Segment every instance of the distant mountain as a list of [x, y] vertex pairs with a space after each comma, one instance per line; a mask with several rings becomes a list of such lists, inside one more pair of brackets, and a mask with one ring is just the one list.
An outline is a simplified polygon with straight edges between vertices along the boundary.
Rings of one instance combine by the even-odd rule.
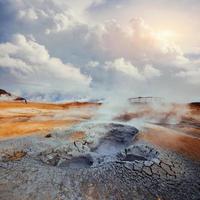
[[27, 100], [25, 98], [14, 95], [6, 91], [7, 90], [0, 89], [0, 101], [12, 101], [10, 102], [15, 101], [23, 102], [27, 103]]

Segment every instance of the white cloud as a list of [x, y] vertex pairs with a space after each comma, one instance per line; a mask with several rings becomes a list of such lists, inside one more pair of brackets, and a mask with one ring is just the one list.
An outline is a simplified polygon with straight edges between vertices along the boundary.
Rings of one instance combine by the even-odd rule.
[[[31, 87], [31, 90], [39, 91], [54, 91], [59, 90], [62, 92], [76, 93], [75, 91], [85, 92], [90, 84], [94, 90], [100, 89], [104, 90], [106, 87], [109, 91], [114, 87], [132, 91], [137, 91], [136, 95], [145, 94], [145, 92], [157, 92], [156, 96], [163, 95], [164, 91], [169, 90], [173, 93], [179, 91], [180, 96], [186, 94], [181, 88], [190, 88], [186, 91], [192, 95], [197, 94], [196, 87], [199, 83], [198, 66], [196, 59], [185, 56], [183, 51], [174, 43], [161, 37], [149, 26], [140, 18], [133, 18], [128, 25], [115, 20], [109, 20], [105, 22], [100, 22], [95, 18], [91, 20], [87, 8], [91, 5], [106, 5], [104, 0], [67, 1], [63, 0], [58, 1], [54, 0], [13, 0], [5, 0], [8, 4], [9, 9], [5, 7], [2, 13], [2, 17], [9, 20], [5, 23], [0, 30], [4, 30], [6, 34], [7, 43], [0, 43], [0, 83], [6, 85], [19, 82], [27, 84], [26, 90]], [[21, 34], [10, 40], [10, 36], [17, 33]], [[22, 83], [19, 89], [24, 90]], [[169, 88], [168, 83], [174, 86]], [[147, 85], [152, 88], [146, 88]], [[8, 14], [3, 17], [6, 12]]]
[[58, 32], [66, 30], [73, 27], [74, 26], [76, 22], [73, 18], [73, 16], [69, 15], [69, 13], [67, 12], [65, 13], [59, 13], [55, 15], [52, 19], [54, 25], [53, 25], [51, 29], [46, 29], [45, 33], [50, 34], [52, 32]]
[[131, 62], [126, 60], [123, 58], [118, 58], [113, 61], [109, 61], [105, 62], [105, 66], [103, 67], [107, 70], [110, 70], [115, 71], [130, 77], [136, 80], [143, 81], [147, 80], [145, 79], [150, 79], [152, 78], [161, 76], [161, 71], [155, 68], [151, 65], [146, 65], [143, 67], [138, 67], [134, 66]]
[[125, 61], [124, 58], [120, 58], [118, 59], [117, 59], [112, 62], [106, 62], [105, 65], [105, 69], [109, 70], [109, 69], [118, 71], [119, 72], [128, 75], [126, 76], [131, 76], [131, 77], [136, 79], [138, 80], [142, 80], [143, 78], [142, 73], [141, 75], [138, 69], [138, 68], [133, 65], [129, 61]]
[[157, 77], [161, 76], [161, 74], [160, 70], [159, 70], [155, 68], [151, 65], [146, 65], [144, 68], [144, 69], [143, 73], [146, 78], [150, 78]]
[[[84, 15], [86, 7], [93, 3], [98, 4], [104, 2], [104, 1], [87, 0], [79, 5], [73, 1], [67, 2], [63, 0], [59, 1], [51, 0], [36, 1], [32, 0], [28, 1], [23, 0], [19, 0], [9, 4], [18, 18], [18, 19], [12, 23], [18, 24], [15, 26], [11, 26], [14, 32], [19, 32], [24, 35], [33, 35], [39, 43], [45, 46], [52, 55], [55, 55], [66, 62], [76, 62], [83, 65], [92, 60], [103, 61], [116, 59], [122, 57], [139, 65], [151, 64], [156, 66], [165, 63], [169, 65], [184, 59], [183, 53], [181, 51], [176, 45], [168, 41], [163, 40], [140, 18], [133, 18], [128, 26], [122, 25], [115, 20], [110, 20], [104, 23], [92, 24]], [[75, 12], [78, 6], [80, 12]]]
[[44, 92], [48, 94], [54, 92], [59, 92], [65, 94], [75, 94], [84, 93], [88, 91], [90, 82], [90, 78], [82, 74], [79, 69], [75, 68], [72, 64], [64, 64], [59, 58], [51, 57], [45, 47], [31, 40], [29, 40], [22, 35], [15, 35], [10, 43], [0, 44], [0, 70], [3, 71], [3, 74], [10, 78], [11, 82], [6, 83], [10, 85], [17, 84], [21, 83], [21, 89], [26, 91], [29, 87], [34, 91], [30, 91], [30, 93], [37, 92]]
[[24, 10], [20, 10], [18, 13], [18, 17], [22, 19], [29, 20], [33, 21], [31, 20], [37, 20], [38, 18], [38, 16], [36, 12], [34, 11], [36, 10], [34, 10], [30, 8], [31, 9]]
[[39, 1], [29, 0], [31, 1], [20, 0], [12, 2], [10, 0], [6, 0], [10, 3], [9, 6], [13, 8], [13, 12], [15, 13], [16, 17], [16, 21], [17, 23], [21, 22], [21, 26], [20, 28], [24, 29], [28, 27], [29, 27], [30, 31], [34, 32], [37, 31], [48, 34], [51, 33], [60, 32], [69, 29], [74, 26], [75, 26], [79, 19], [82, 19], [77, 15], [69, 8], [68, 3], [65, 2], [67, 1], [61, 0], [62, 1], [48, 0]]

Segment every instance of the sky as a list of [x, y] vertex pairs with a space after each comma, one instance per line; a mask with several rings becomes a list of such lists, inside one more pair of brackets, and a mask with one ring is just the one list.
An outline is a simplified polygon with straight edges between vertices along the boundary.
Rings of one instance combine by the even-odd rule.
[[22, 95], [30, 99], [38, 100], [51, 101], [74, 99], [90, 99], [114, 97], [114, 98], [142, 96], [152, 96], [161, 97], [165, 100], [186, 102], [193, 101], [200, 101], [200, 0], [194, 0], [78, 0], [0, 0], [0, 87], [16, 94]]

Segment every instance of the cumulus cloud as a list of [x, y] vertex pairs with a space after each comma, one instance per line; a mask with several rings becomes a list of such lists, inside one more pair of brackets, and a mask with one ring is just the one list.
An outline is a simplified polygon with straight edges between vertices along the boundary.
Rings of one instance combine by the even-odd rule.
[[90, 78], [82, 74], [79, 69], [75, 68], [72, 64], [67, 64], [63, 63], [59, 58], [51, 57], [45, 47], [32, 40], [28, 39], [22, 35], [14, 35], [11, 42], [0, 44], [0, 61], [1, 81], [2, 83], [2, 79], [5, 81], [4, 77], [10, 77], [7, 83], [11, 86], [14, 84], [20, 84], [25, 85], [21, 87], [26, 91], [30, 89], [29, 93], [37, 92], [42, 93], [44, 92], [48, 94], [50, 93], [57, 92], [64, 94], [75, 94], [87, 92], [90, 82]]
[[134, 78], [138, 80], [141, 80], [143, 78], [139, 71], [138, 71], [137, 67], [136, 67], [129, 62], [124, 60], [124, 58], [121, 58], [117, 59], [112, 62], [106, 62], [105, 65], [106, 63], [105, 67], [107, 70], [112, 69], [110, 70], [115, 70], [121, 73], [125, 74]]
[[[166, 62], [170, 64], [179, 57], [183, 57], [183, 54], [177, 46], [159, 38], [141, 18], [133, 18], [130, 22], [128, 26], [123, 26], [115, 20], [108, 20], [107, 22], [95, 24], [86, 19], [84, 14], [85, 10], [82, 10], [82, 14], [78, 14], [74, 12], [79, 6], [71, 1], [67, 2], [63, 0], [59, 1], [51, 0], [38, 1], [30, 0], [31, 1], [20, 0], [14, 1], [6, 0], [10, 10], [12, 10], [12, 15], [11, 26], [8, 27], [9, 21], [7, 23], [7, 33], [20, 33], [24, 35], [33, 35], [39, 43], [45, 46], [51, 54], [61, 59], [65, 62], [72, 62], [78, 64], [85, 64], [92, 60], [103, 61], [116, 59], [122, 57], [137, 64], [150, 64], [154, 65]], [[93, 3], [98, 4], [104, 1], [87, 0], [80, 8], [85, 9], [89, 5]], [[5, 6], [1, 6], [4, 12], [9, 10]]]
[[[59, 33], [51, 36], [52, 40], [50, 42], [46, 40], [41, 39], [50, 50], [55, 53], [63, 59], [66, 59], [66, 55], [63, 56], [62, 49], [68, 49], [69, 47], [73, 50], [67, 52], [68, 58], [73, 60], [74, 56], [77, 55], [78, 59], [85, 63], [90, 61], [92, 57], [92, 59], [104, 62], [108, 60], [113, 60], [122, 57], [135, 63], [139, 65], [145, 65], [147, 64], [163, 66], [163, 64], [167, 63], [174, 66], [175, 61], [178, 64], [185, 59], [183, 53], [178, 46], [171, 42], [159, 38], [151, 28], [145, 24], [143, 20], [139, 18], [133, 18], [128, 26], [123, 26], [116, 21], [115, 20], [111, 20], [99, 25], [95, 26], [90, 26], [87, 24], [80, 24], [76, 26], [76, 28]], [[60, 51], [50, 48], [57, 43], [61, 44], [60, 45]], [[61, 43], [64, 39], [67, 43]]]
[[106, 62], [105, 63], [105, 69], [108, 70], [113, 70], [131, 77], [134, 79], [139, 80], [143, 80], [143, 81], [147, 79], [148, 78], [152, 78], [158, 76], [162, 75], [161, 74], [159, 70], [150, 65], [145, 65], [144, 69], [141, 69], [133, 65], [131, 62], [127, 61], [123, 58], [118, 58], [111, 62], [110, 61]]
[[[4, 14], [8, 18], [7, 14], [10, 14], [9, 20], [5, 18], [4, 20], [7, 20], [7, 27], [10, 23], [14, 26], [10, 26], [11, 31], [14, 32], [16, 31], [19, 32], [18, 29], [19, 27], [20, 32], [34, 34], [40, 33], [47, 34], [63, 31], [71, 28], [76, 25], [79, 19], [82, 19], [77, 15], [76, 15], [64, 0], [59, 1], [51, 0], [36, 1], [32, 0], [28, 1], [22, 0], [7, 0], [4, 2], [0, 2], [3, 12], [8, 12]], [[20, 27], [16, 25], [20, 25]]]
[[161, 76], [161, 74], [160, 70], [159, 70], [155, 68], [151, 65], [146, 65], [144, 69], [144, 72], [143, 73], [146, 78], [150, 78], [157, 77]]
[[115, 20], [110, 20], [94, 23], [95, 19], [90, 19], [89, 8], [95, 5], [97, 9], [101, 5], [106, 6], [109, 2], [103, 0], [67, 1], [45, 0], [41, 1], [31, 0], [8, 0], [0, 1], [0, 10], [1, 16], [0, 21], [2, 25], [0, 28], [0, 57], [0, 82], [2, 86], [14, 87], [14, 90], [42, 92], [54, 93], [58, 90], [60, 93], [77, 94], [86, 94], [90, 87], [93, 92], [98, 90], [101, 94], [108, 89], [108, 92], [119, 90], [122, 91], [126, 90], [132, 95], [141, 95], [146, 94], [159, 96], [173, 94], [175, 90], [179, 92], [180, 97], [185, 97], [185, 90], [190, 96], [197, 97], [196, 87], [199, 83], [199, 71], [196, 54], [191, 59], [191, 55], [187, 57], [182, 50], [175, 43], [158, 36], [158, 34], [140, 18], [133, 18], [128, 25], [122, 24]]

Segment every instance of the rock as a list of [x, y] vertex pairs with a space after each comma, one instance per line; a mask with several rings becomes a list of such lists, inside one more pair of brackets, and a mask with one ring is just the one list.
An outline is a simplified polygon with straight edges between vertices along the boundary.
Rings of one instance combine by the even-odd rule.
[[47, 134], [46, 136], [45, 134], [45, 138], [51, 138], [53, 136], [51, 134]]
[[7, 101], [19, 101], [22, 102], [20, 101], [27, 103], [27, 100], [25, 98], [16, 96], [2, 89], [0, 89], [0, 100]]
[[11, 93], [9, 93], [6, 91], [2, 89], [0, 89], [0, 96], [3, 95], [11, 96]]

